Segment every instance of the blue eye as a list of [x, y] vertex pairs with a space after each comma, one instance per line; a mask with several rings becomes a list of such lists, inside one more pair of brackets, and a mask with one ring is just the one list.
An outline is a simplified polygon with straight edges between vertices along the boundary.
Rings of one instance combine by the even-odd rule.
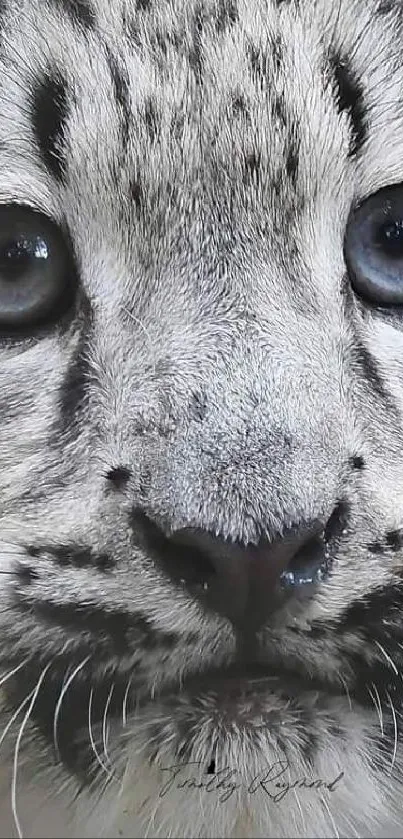
[[7, 334], [33, 328], [38, 325], [55, 321], [71, 302], [75, 284], [75, 270], [70, 249], [61, 230], [46, 216], [27, 207], [15, 205], [0, 206], [0, 333]]
[[361, 204], [351, 215], [347, 227], [344, 250], [346, 264], [353, 289], [363, 298], [380, 305], [403, 305], [403, 186], [398, 185], [380, 190]]

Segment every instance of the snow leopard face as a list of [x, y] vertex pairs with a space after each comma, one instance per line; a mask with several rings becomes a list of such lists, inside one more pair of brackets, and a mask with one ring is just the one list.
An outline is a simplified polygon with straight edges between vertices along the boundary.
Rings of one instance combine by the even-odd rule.
[[75, 789], [85, 787], [98, 798], [102, 822], [130, 820], [132, 835], [229, 836], [331, 836], [372, 829], [400, 802], [402, 762], [398, 742], [402, 703], [403, 507], [403, 134], [402, 3], [377, 0], [3, 0], [0, 24], [0, 642], [3, 735], [12, 751], [14, 801], [20, 755], [58, 776], [61, 766]]

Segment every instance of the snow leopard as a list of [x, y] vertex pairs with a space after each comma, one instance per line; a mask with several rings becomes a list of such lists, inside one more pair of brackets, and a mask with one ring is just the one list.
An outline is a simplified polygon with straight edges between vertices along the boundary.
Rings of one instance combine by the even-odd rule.
[[29, 830], [18, 807], [21, 783], [40, 778], [54, 797], [62, 787], [80, 835], [227, 837], [325, 837], [377, 835], [388, 816], [398, 820], [403, 791], [400, 731], [403, 711], [403, 2], [394, 0], [0, 0], [0, 762], [10, 782], [10, 803], [19, 837]]

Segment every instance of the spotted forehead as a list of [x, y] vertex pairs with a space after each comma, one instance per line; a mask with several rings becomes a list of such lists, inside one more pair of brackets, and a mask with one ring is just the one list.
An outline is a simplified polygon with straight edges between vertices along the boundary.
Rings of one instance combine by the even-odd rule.
[[[391, 37], [400, 25], [401, 4], [355, 2], [320, 0], [314, 3], [249, 0], [178, 0], [163, 4], [150, 0], [47, 0], [48, 14], [44, 17], [42, 0], [27, 1], [17, 34], [10, 15], [15, 5], [5, 0], [3, 53], [8, 72], [0, 87], [0, 108], [4, 113], [4, 143], [13, 146], [10, 118], [31, 138], [37, 161], [47, 175], [69, 192], [70, 205], [82, 210], [93, 207], [110, 222], [111, 208], [121, 228], [122, 217], [160, 233], [174, 227], [173, 218], [180, 219], [181, 229], [197, 216], [208, 224], [211, 208], [228, 220], [251, 219], [255, 238], [260, 231], [259, 214], [266, 234], [268, 205], [273, 225], [284, 226], [284, 212], [294, 215], [321, 192], [336, 197], [354, 159], [361, 155], [367, 141], [375, 104], [373, 91], [375, 76], [385, 62], [396, 75]], [[15, 91], [15, 110], [10, 114], [10, 86]]]

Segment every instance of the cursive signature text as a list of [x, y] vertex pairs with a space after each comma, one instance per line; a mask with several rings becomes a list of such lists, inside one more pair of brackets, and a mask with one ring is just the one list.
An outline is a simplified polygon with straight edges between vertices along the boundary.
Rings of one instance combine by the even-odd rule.
[[326, 790], [331, 794], [344, 777], [344, 771], [340, 772], [334, 779], [328, 780], [317, 778], [300, 777], [292, 778], [289, 763], [284, 760], [278, 760], [251, 779], [246, 782], [240, 776], [238, 770], [230, 767], [224, 767], [211, 773], [203, 770], [204, 763], [198, 762], [181, 763], [160, 768], [168, 776], [159, 793], [160, 797], [165, 797], [173, 788], [180, 789], [202, 789], [207, 793], [218, 793], [220, 803], [227, 801], [239, 789], [245, 789], [249, 795], [254, 795], [260, 792], [270, 798], [273, 802], [278, 803], [284, 799], [294, 789], [319, 790]]

